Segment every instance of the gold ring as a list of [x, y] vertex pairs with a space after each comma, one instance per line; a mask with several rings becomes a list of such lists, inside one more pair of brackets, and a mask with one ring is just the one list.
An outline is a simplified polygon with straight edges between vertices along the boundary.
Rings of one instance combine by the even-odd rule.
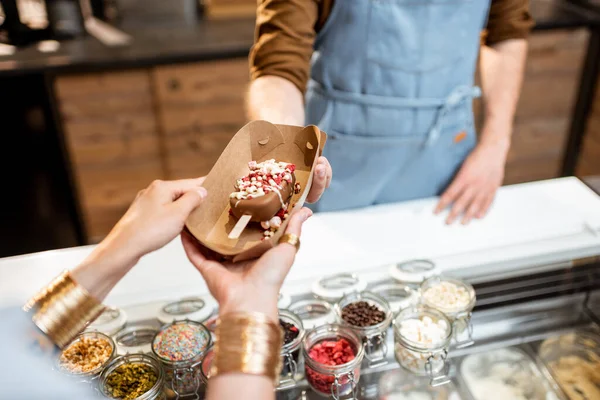
[[286, 233], [280, 238], [278, 242], [279, 244], [284, 243], [286, 243], [292, 245], [296, 248], [297, 252], [300, 248], [300, 238], [296, 235], [292, 233]]

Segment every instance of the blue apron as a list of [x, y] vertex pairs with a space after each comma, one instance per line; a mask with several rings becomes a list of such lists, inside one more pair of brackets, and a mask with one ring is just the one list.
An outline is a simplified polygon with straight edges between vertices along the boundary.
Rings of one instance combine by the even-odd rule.
[[330, 188], [313, 208], [317, 211], [331, 211], [420, 198], [438, 195], [445, 189], [476, 142], [471, 99], [480, 95], [480, 90], [473, 83], [480, 42], [480, 33], [487, 19], [489, 0], [336, 0], [331, 15], [317, 37], [311, 65], [311, 75], [306, 94], [306, 123], [317, 125], [330, 136], [324, 151], [333, 168], [333, 179]]

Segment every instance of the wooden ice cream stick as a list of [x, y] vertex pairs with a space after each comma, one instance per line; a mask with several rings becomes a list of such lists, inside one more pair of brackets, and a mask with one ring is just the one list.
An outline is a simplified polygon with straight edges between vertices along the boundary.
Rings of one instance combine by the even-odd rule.
[[242, 215], [238, 220], [238, 221], [228, 236], [229, 239], [238, 239], [242, 232], [243, 232], [247, 225], [250, 221], [252, 217], [252, 215]]

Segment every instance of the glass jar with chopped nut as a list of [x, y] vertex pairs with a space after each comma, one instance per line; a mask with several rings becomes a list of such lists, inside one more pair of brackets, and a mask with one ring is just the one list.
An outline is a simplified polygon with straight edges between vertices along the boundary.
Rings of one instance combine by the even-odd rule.
[[112, 339], [108, 336], [99, 332], [84, 332], [76, 337], [61, 353], [57, 361], [58, 369], [62, 372], [76, 379], [87, 382], [90, 382], [98, 376], [115, 355], [115, 344]]
[[453, 339], [457, 348], [462, 348], [467, 347], [473, 344], [473, 330], [471, 322], [471, 313], [475, 305], [476, 299], [475, 291], [472, 285], [462, 281], [445, 277], [435, 276], [426, 280], [422, 283], [420, 288], [421, 296], [421, 303], [444, 313], [452, 323]]
[[161, 363], [155, 357], [145, 354], [129, 354], [115, 358], [105, 369], [100, 376], [99, 383], [99, 391], [107, 398], [127, 400], [166, 400], [166, 395], [164, 389], [165, 376]]

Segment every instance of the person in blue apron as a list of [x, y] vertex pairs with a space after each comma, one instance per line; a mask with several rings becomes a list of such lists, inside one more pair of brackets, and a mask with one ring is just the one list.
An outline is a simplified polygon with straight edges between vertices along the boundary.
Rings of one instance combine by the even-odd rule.
[[[323, 154], [333, 167], [333, 178], [329, 189], [314, 207], [314, 211], [334, 211], [441, 195], [435, 212], [450, 208], [447, 223], [459, 219], [464, 223], [485, 215], [503, 178], [515, 110], [522, 79], [526, 50], [526, 35], [531, 26], [527, 0], [442, 0], [292, 0], [286, 1], [262, 0], [257, 13], [257, 38], [250, 56], [252, 81], [247, 99], [250, 119], [265, 119], [275, 123], [314, 124], [330, 135]], [[473, 84], [481, 46], [481, 34], [486, 28], [495, 40], [480, 53], [485, 105], [485, 122], [478, 142], [472, 107], [473, 100], [483, 92]]]

